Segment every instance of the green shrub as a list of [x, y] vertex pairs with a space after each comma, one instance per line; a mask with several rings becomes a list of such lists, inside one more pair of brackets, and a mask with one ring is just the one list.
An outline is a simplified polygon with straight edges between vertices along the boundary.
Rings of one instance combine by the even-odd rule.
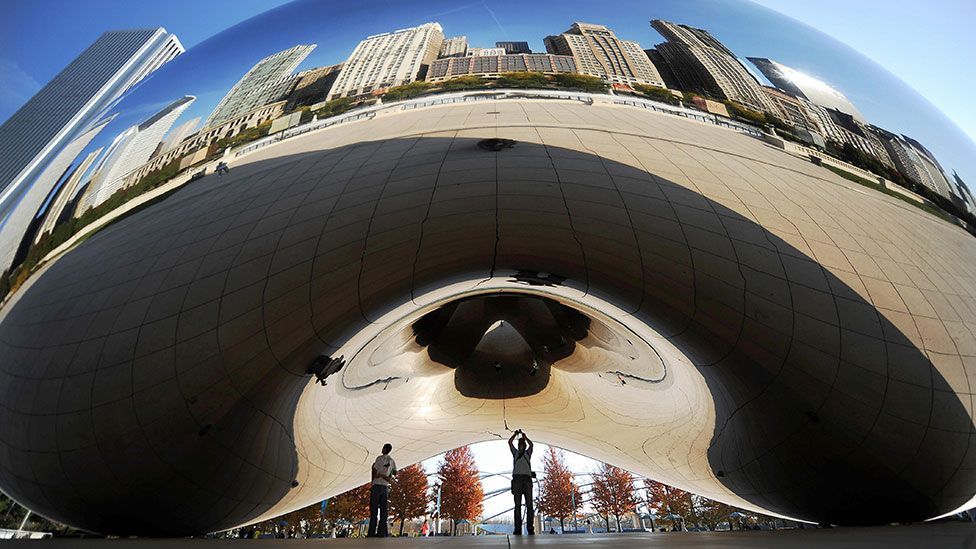
[[499, 88], [545, 88], [550, 87], [550, 81], [543, 73], [537, 72], [514, 72], [501, 74], [496, 83]]
[[470, 75], [468, 76], [463, 76], [451, 79], [438, 84], [438, 87], [446, 91], [452, 91], [470, 89], [485, 88], [489, 86], [489, 82], [484, 78], [477, 76]]
[[324, 106], [313, 112], [319, 119], [339, 115], [352, 109], [357, 105], [354, 99], [347, 97], [342, 97], [326, 102]]
[[608, 83], [597, 77], [573, 73], [560, 73], [553, 76], [553, 79], [556, 85], [561, 88], [570, 89], [594, 93], [604, 93], [609, 87]]
[[634, 86], [634, 89], [651, 99], [657, 101], [673, 105], [680, 105], [680, 100], [671, 93], [668, 89], [655, 86], [638, 84]]
[[390, 88], [382, 95], [384, 100], [393, 101], [407, 99], [421, 95], [429, 91], [434, 86], [430, 83], [425, 81], [417, 81], [402, 85]]

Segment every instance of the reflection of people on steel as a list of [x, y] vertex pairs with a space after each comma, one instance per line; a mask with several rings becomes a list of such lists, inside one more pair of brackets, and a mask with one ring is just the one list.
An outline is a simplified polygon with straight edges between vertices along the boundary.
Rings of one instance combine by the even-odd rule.
[[425, 519], [423, 524], [420, 530], [420, 536], [423, 537], [428, 537], [430, 532], [429, 520]]
[[[515, 500], [514, 515], [514, 535], [522, 535], [522, 516], [521, 509], [523, 497], [525, 502], [526, 512], [526, 526], [528, 535], [534, 535], [534, 514], [532, 480], [535, 475], [531, 469], [531, 458], [533, 447], [532, 441], [520, 430], [516, 430], [509, 439], [508, 443], [513, 456], [512, 492]], [[520, 433], [521, 437], [518, 442], [518, 448], [512, 443]]]
[[225, 162], [222, 161], [218, 163], [215, 169], [216, 173], [220, 176], [229, 173], [229, 168]]
[[[367, 537], [388, 537], [388, 530], [389, 487], [392, 478], [397, 472], [395, 461], [389, 454], [392, 450], [392, 445], [386, 442], [382, 449], [382, 454], [376, 458], [372, 466], [372, 476], [370, 496], [370, 513]], [[377, 523], [377, 513], [379, 513], [379, 523]]]

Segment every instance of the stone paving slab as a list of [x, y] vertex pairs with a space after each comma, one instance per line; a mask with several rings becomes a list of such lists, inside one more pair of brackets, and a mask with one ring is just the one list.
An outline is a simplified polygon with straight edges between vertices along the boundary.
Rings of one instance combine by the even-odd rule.
[[442, 549], [457, 547], [487, 548], [500, 547], [567, 547], [593, 549], [617, 549], [641, 547], [765, 548], [770, 547], [813, 548], [831, 547], [936, 548], [961, 548], [976, 547], [976, 525], [965, 523], [945, 523], [892, 527], [817, 529], [733, 532], [568, 535], [448, 537], [426, 538], [349, 539], [229, 540], [124, 539], [118, 540], [87, 539], [83, 540], [60, 539], [31, 542], [30, 547], [66, 549], [108, 548], [113, 549], [151, 549], [169, 547], [219, 548], [256, 548], [318, 546], [334, 548], [383, 548], [416, 549], [431, 547]]

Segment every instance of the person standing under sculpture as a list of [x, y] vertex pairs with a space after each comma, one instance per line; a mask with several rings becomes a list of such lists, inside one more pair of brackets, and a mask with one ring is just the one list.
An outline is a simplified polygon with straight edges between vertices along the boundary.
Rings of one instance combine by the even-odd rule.
[[392, 478], [397, 472], [395, 461], [390, 455], [392, 444], [387, 443], [383, 446], [381, 455], [377, 457], [371, 468], [372, 474], [370, 497], [370, 513], [367, 537], [388, 537], [388, 532], [389, 489]]
[[[533, 442], [520, 430], [515, 430], [508, 442], [514, 461], [513, 465], [512, 492], [515, 500], [514, 515], [514, 535], [522, 535], [522, 519], [521, 506], [524, 497], [526, 512], [526, 526], [528, 535], [534, 535], [534, 513], [532, 480], [535, 476], [531, 468], [531, 457], [533, 449]], [[518, 442], [518, 449], [513, 442], [520, 433], [521, 437]]]

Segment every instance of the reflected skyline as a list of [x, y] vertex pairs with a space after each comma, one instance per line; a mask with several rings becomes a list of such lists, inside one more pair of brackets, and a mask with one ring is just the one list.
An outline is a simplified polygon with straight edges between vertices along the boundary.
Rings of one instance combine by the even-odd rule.
[[[170, 151], [192, 134], [189, 127], [213, 126], [287, 96], [302, 76], [336, 66], [329, 98], [339, 97], [334, 90], [343, 85], [342, 67], [362, 39], [434, 20], [440, 40], [459, 35], [473, 51], [494, 52], [491, 47], [500, 42], [521, 42], [534, 52], [554, 52], [560, 48], [547, 40], [575, 20], [605, 25], [635, 51], [647, 50], [652, 62], [663, 67], [664, 58], [652, 48], [672, 46], [653, 26], [652, 19], [672, 20], [682, 26], [703, 29], [707, 40], [714, 40], [720, 54], [729, 55], [730, 67], [763, 85], [775, 85], [747, 59], [773, 59], [819, 97], [813, 103], [839, 112], [808, 112], [800, 140], [820, 148], [823, 138], [806, 135], [812, 129], [828, 141], [847, 142], [868, 156], [880, 158], [883, 170], [896, 170], [969, 211], [971, 193], [963, 182], [976, 178], [976, 147], [960, 130], [897, 79], [845, 46], [771, 10], [734, 1], [705, 0], [695, 3], [668, 1], [646, 4], [622, 1], [617, 9], [597, 12], [585, 2], [562, 3], [556, 13], [513, 15], [512, 4], [501, 2], [495, 10], [482, 5], [448, 7], [439, 1], [420, 2], [408, 14], [394, 8], [376, 10], [352, 7], [337, 13], [313, 1], [301, 0], [279, 7], [209, 38], [193, 48], [193, 55], [179, 57], [138, 83], [105, 115], [111, 119], [77, 154], [72, 150], [73, 164], [59, 177], [51, 170], [42, 186], [52, 189], [37, 212], [42, 215], [78, 164], [96, 148], [109, 155], [122, 134], [183, 96], [195, 97], [165, 129], [166, 151], [158, 147], [152, 156]], [[803, 107], [785, 105], [781, 96], [770, 101], [757, 87], [745, 95], [733, 93], [727, 97], [758, 111], [778, 112], [777, 118], [793, 123], [797, 115], [783, 111]], [[686, 78], [666, 85], [687, 92], [726, 95], [721, 88], [691, 82]], [[88, 195], [80, 204], [89, 207], [103, 203], [118, 186], [105, 181], [93, 200]], [[279, 112], [267, 109], [246, 123], [256, 125], [296, 108], [293, 98]], [[89, 166], [80, 179], [97, 182], [104, 159]], [[258, 32], [259, 25], [283, 24], [289, 31], [281, 33]], [[657, 76], [631, 81], [663, 85]], [[324, 33], [321, 21], [339, 22]], [[450, 72], [439, 79], [449, 79], [459, 64], [452, 62]], [[9, 215], [0, 219], [0, 233], [7, 227]], [[159, 161], [140, 173], [163, 168]], [[9, 211], [14, 196], [1, 205]], [[928, 173], [930, 164], [942, 174]], [[205, 121], [194, 125], [187, 123], [195, 119]], [[83, 185], [89, 195], [93, 187]], [[22, 243], [18, 255], [26, 253]]]

